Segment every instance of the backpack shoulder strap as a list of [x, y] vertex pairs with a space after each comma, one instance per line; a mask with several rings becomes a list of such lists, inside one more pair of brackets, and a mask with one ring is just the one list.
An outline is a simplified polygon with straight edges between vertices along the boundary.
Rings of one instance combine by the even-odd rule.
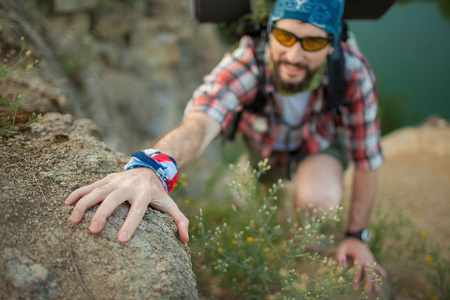
[[[266, 42], [265, 36], [261, 35], [262, 36], [251, 36], [253, 41], [254, 49], [254, 55], [256, 62], [258, 70], [258, 89], [257, 94], [254, 100], [249, 103], [250, 104], [245, 105], [243, 109], [248, 111], [259, 112], [263, 110], [269, 99], [265, 87], [266, 80], [265, 71], [265, 66], [264, 62]], [[238, 113], [237, 113], [231, 124], [231, 128], [225, 135], [226, 140], [233, 140], [237, 131], [239, 122], [241, 118], [242, 110]]]
[[345, 94], [347, 83], [345, 76], [345, 60], [342, 47], [339, 43], [335, 48], [332, 54], [328, 55], [328, 62], [329, 82], [326, 90], [327, 99], [327, 103], [326, 110], [339, 110], [341, 106], [345, 101]]
[[[340, 113], [341, 106], [345, 103], [345, 93], [347, 86], [347, 81], [345, 75], [345, 59], [342, 47], [340, 43], [336, 43], [334, 51], [328, 56], [328, 61], [329, 83], [326, 89], [326, 93], [328, 101], [326, 109]], [[346, 41], [348, 37], [347, 25], [344, 21], [343, 23], [341, 35], [341, 40]]]

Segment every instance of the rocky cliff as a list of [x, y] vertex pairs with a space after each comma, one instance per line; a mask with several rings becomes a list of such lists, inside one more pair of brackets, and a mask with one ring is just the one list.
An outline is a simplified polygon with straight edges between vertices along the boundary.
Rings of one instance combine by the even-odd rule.
[[[86, 1], [63, 0], [51, 1], [20, 1], [6, 0], [0, 2], [0, 36], [7, 49], [20, 49], [20, 38], [23, 37], [34, 58], [39, 59], [39, 74], [33, 77], [33, 83], [18, 77], [22, 86], [27, 85], [43, 91], [59, 106], [59, 110], [79, 117], [91, 119], [98, 127], [106, 143], [117, 150], [128, 153], [148, 146], [152, 140], [180, 121], [183, 108], [197, 85], [201, 82], [203, 75], [210, 71], [229, 47], [220, 39], [215, 26], [206, 24], [200, 26], [191, 18], [189, 1], [156, 1], [152, 0], [110, 1], [106, 0]], [[55, 88], [62, 94], [60, 98], [56, 97]]]
[[[21, 95], [21, 105], [16, 123], [24, 122], [32, 112], [43, 114], [42, 120], [8, 138], [2, 138], [0, 144], [0, 225], [0, 298], [19, 299], [197, 299], [196, 281], [192, 269], [188, 247], [180, 241], [172, 218], [150, 208], [132, 241], [124, 245], [117, 242], [116, 235], [129, 209], [123, 204], [108, 220], [107, 228], [97, 235], [88, 234], [87, 226], [96, 209], [89, 211], [81, 224], [76, 225], [68, 221], [71, 209], [62, 203], [71, 191], [123, 168], [127, 155], [115, 151], [130, 151], [148, 146], [152, 139], [179, 121], [184, 104], [202, 77], [218, 60], [223, 51], [212, 26], [199, 27], [190, 19], [188, 1], [39, 1], [29, 2], [6, 0], [0, 2], [0, 35], [2, 63], [12, 65], [21, 48], [21, 36], [25, 39], [26, 46], [39, 63], [26, 72], [12, 73], [0, 80], [0, 94], [7, 99]], [[1, 109], [0, 118], [9, 113], [6, 109]]]

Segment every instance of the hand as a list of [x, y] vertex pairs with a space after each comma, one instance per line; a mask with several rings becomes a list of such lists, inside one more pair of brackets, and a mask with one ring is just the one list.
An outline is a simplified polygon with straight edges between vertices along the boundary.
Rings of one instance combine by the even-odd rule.
[[373, 272], [374, 272], [383, 277], [387, 277], [387, 273], [380, 265], [376, 264], [376, 260], [368, 247], [365, 243], [355, 238], [347, 237], [338, 245], [336, 254], [337, 260], [340, 266], [342, 266], [347, 262], [347, 258], [351, 258], [354, 264], [358, 265], [353, 284], [353, 287], [357, 287], [361, 283], [364, 278], [365, 282], [365, 290], [369, 293], [372, 289], [376, 292], [379, 292], [380, 287], [376, 284], [373, 284], [373, 277], [371, 272], [367, 272], [368, 268], [375, 265]]
[[79, 223], [82, 219], [84, 212], [91, 207], [102, 202], [91, 221], [89, 229], [92, 233], [99, 233], [103, 228], [107, 218], [121, 204], [127, 201], [132, 205], [125, 221], [118, 233], [118, 241], [124, 243], [130, 240], [143, 217], [149, 205], [173, 217], [178, 228], [181, 241], [185, 242], [189, 241], [188, 231], [189, 221], [164, 189], [159, 178], [153, 170], [146, 168], [135, 168], [123, 172], [111, 174], [104, 178], [92, 184], [78, 189], [71, 193], [69, 197], [65, 200], [65, 205], [70, 205], [79, 200], [75, 206], [72, 213], [71, 220], [75, 223]]

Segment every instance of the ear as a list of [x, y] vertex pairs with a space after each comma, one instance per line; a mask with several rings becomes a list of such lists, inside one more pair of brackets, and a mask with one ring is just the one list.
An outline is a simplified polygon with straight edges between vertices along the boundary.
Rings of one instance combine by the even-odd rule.
[[328, 50], [328, 55], [331, 55], [332, 54], [334, 50], [334, 46], [331, 46]]

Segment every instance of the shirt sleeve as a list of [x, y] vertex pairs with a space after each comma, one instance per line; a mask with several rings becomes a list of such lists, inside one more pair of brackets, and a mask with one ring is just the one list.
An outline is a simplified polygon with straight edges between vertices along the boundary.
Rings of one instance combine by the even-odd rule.
[[257, 91], [257, 74], [258, 70], [254, 56], [254, 47], [251, 38], [244, 36], [241, 40], [237, 49], [232, 52], [228, 52], [210, 74], [206, 75], [203, 82], [194, 92], [185, 109], [185, 115], [193, 111], [201, 111], [206, 113], [218, 121], [222, 126], [223, 132], [227, 127], [235, 113], [241, 110], [243, 105], [255, 98]]
[[349, 73], [349, 78], [347, 90], [347, 99], [342, 112], [342, 120], [347, 138], [347, 146], [356, 169], [373, 170], [379, 167], [384, 161], [384, 156], [382, 152], [380, 141], [380, 127], [378, 115], [378, 103], [375, 77], [366, 59], [360, 53], [354, 54], [346, 57], [346, 68]]

